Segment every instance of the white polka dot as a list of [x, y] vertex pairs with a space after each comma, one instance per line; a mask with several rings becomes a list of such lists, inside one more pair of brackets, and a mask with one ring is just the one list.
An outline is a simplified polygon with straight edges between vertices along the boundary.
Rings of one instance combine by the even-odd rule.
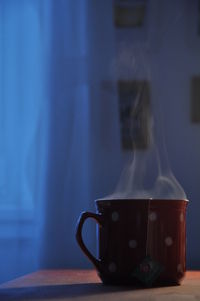
[[180, 221], [183, 222], [184, 218], [184, 216], [182, 212], [180, 215]]
[[171, 237], [166, 237], [165, 239], [165, 243], [167, 246], [171, 246], [173, 243], [173, 241]]
[[156, 212], [151, 212], [149, 215], [149, 220], [151, 221], [155, 221], [157, 219], [157, 215]]
[[137, 241], [135, 240], [130, 240], [129, 243], [129, 247], [132, 248], [136, 248], [137, 246]]
[[117, 213], [116, 211], [112, 213], [112, 221], [118, 221], [119, 217], [118, 211]]
[[113, 273], [117, 270], [117, 266], [116, 265], [114, 262], [111, 262], [108, 267], [108, 268], [111, 273]]
[[183, 269], [182, 264], [178, 264], [177, 269], [177, 270], [179, 273], [183, 273]]

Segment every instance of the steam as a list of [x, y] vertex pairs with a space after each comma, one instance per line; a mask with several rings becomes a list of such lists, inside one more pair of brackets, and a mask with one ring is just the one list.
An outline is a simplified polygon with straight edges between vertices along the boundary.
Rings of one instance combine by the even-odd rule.
[[[124, 169], [122, 173], [114, 193], [106, 197], [106, 199], [111, 198], [119, 199], [130, 198], [135, 198], [140, 199], [144, 198], [163, 199], [187, 199], [183, 189], [175, 177], [170, 167], [164, 137], [164, 133], [162, 125], [161, 111], [158, 111], [158, 103], [153, 107], [154, 100], [152, 95], [151, 100], [151, 108], [149, 107], [146, 113], [145, 121], [147, 124], [147, 136], [145, 137], [148, 142], [147, 148], [138, 148], [133, 142], [134, 150], [132, 160]], [[122, 45], [122, 50], [117, 59], [117, 63], [114, 67], [118, 78], [124, 78], [124, 70], [126, 70], [126, 76], [128, 79], [143, 78], [147, 79], [150, 83], [152, 77], [148, 49], [145, 45], [141, 50], [141, 46], [137, 45], [133, 47], [123, 47], [126, 45]], [[141, 87], [133, 101], [133, 111], [135, 112], [140, 109], [142, 100], [143, 87]], [[132, 128], [134, 129], [134, 124], [132, 124]]]
[[122, 173], [118, 184], [114, 193], [106, 198], [122, 198], [120, 199], [129, 198], [135, 198], [139, 199], [142, 198], [165, 199], [186, 199], [185, 193], [183, 189], [173, 174], [170, 168], [163, 136], [161, 137], [161, 141], [159, 141], [159, 146], [155, 141], [155, 135], [153, 135], [154, 130], [153, 126], [153, 122], [151, 122], [150, 132], [151, 136], [150, 146], [145, 150], [140, 150], [136, 149], [134, 152], [132, 161], [125, 167]]

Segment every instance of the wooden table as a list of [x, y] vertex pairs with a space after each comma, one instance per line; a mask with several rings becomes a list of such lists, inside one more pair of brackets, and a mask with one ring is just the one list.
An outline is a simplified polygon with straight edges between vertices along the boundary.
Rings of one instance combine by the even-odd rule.
[[176, 286], [157, 288], [136, 289], [129, 287], [106, 286], [102, 284], [94, 270], [43, 270], [21, 277], [7, 283], [0, 285], [0, 301], [13, 300], [52, 300], [96, 300], [94, 301], [105, 300], [123, 301], [130, 300], [146, 300], [150, 301], [157, 300], [161, 301], [200, 300], [200, 271], [188, 271], [184, 280], [181, 286]]

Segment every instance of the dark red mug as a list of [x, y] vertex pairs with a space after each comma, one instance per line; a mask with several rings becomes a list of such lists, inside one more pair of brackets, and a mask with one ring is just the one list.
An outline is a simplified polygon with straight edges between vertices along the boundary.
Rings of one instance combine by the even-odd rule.
[[[94, 265], [98, 272], [100, 279], [106, 284], [126, 284], [151, 286], [162, 285], [179, 285], [185, 274], [186, 268], [186, 210], [187, 200], [147, 199], [103, 199], [96, 202], [97, 213], [83, 212], [80, 217], [77, 224], [76, 237], [78, 243], [81, 249]], [[93, 256], [84, 244], [82, 236], [82, 228], [85, 220], [89, 218], [94, 219], [98, 224], [98, 259]]]

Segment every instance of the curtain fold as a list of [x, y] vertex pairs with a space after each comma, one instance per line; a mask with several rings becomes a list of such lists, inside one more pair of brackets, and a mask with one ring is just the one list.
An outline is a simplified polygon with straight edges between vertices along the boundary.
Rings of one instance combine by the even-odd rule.
[[89, 137], [88, 118], [89, 111], [88, 104], [88, 84], [87, 77], [85, 44], [86, 40], [84, 29], [85, 25], [84, 18], [84, 1], [63, 1], [57, 2], [52, 0], [49, 20], [51, 29], [49, 58], [49, 63], [47, 78], [47, 92], [49, 100], [48, 108], [49, 112], [48, 120], [49, 126], [49, 130], [47, 138], [47, 156], [46, 175], [43, 190], [45, 203], [44, 206], [44, 218], [41, 241], [41, 266], [48, 267], [61, 267], [75, 265], [78, 250], [74, 249], [74, 219], [89, 201], [88, 192], [89, 171], [88, 150]]

